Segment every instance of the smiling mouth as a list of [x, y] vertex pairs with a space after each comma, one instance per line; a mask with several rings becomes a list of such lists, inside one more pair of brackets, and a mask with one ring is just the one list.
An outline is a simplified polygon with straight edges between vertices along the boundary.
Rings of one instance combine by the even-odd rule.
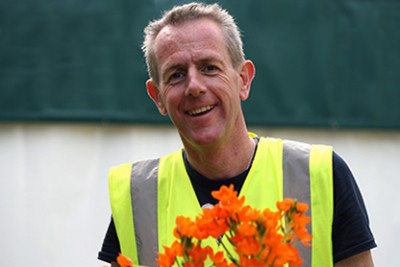
[[205, 106], [195, 109], [187, 111], [187, 115], [188, 114], [192, 116], [196, 116], [201, 115], [209, 111], [214, 108], [215, 105], [209, 105]]

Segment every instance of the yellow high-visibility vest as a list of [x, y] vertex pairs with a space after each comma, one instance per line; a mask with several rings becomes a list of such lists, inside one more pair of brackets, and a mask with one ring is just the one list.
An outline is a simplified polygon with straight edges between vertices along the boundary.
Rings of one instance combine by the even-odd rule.
[[[173, 233], [176, 216], [182, 215], [194, 218], [201, 212], [201, 208], [185, 168], [182, 153], [182, 149], [159, 159], [143, 161], [132, 164], [125, 164], [112, 168], [109, 175], [110, 198], [113, 218], [121, 248], [123, 254], [131, 258], [135, 264], [150, 266], [157, 266], [155, 260], [158, 251], [163, 251], [163, 245], [168, 246], [175, 240]], [[285, 197], [295, 198], [302, 202], [309, 203], [311, 220], [312, 246], [299, 248], [300, 255], [303, 259], [303, 266], [324, 267], [333, 266], [332, 241], [333, 206], [332, 147], [321, 145], [312, 145], [296, 142], [270, 138], [260, 138], [255, 156], [251, 167], [240, 193], [246, 197], [246, 204], [261, 210], [267, 208], [276, 211], [276, 202], [281, 200]], [[211, 239], [201, 244], [211, 246], [215, 250], [220, 249], [215, 241]]]

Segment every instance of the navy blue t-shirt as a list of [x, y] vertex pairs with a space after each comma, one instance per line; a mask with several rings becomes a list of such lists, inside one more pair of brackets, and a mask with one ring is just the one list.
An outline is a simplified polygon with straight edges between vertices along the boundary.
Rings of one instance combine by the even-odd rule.
[[[333, 172], [334, 194], [334, 210], [333, 231], [332, 235], [333, 243], [333, 257], [335, 263], [339, 261], [376, 247], [375, 241], [369, 226], [369, 222], [365, 206], [360, 191], [350, 170], [342, 158], [333, 152]], [[191, 180], [196, 195], [201, 206], [207, 203], [216, 204], [218, 201], [211, 196], [211, 191], [217, 190], [223, 185], [228, 185], [233, 184], [236, 191], [240, 192], [250, 168], [235, 177], [221, 180], [212, 180], [202, 175], [190, 166], [185, 153], [183, 155], [186, 169]], [[120, 252], [120, 244], [116, 232], [114, 223], [111, 217], [111, 221], [108, 228], [101, 250], [98, 255], [98, 259], [108, 262], [116, 261], [116, 258]]]

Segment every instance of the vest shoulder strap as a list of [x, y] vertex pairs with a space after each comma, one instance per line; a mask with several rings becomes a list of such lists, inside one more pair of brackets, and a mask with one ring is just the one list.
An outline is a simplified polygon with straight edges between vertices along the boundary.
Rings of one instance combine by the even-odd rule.
[[158, 181], [159, 159], [152, 160], [148, 160], [135, 163], [132, 167], [131, 183], [132, 199], [132, 209], [133, 213], [136, 243], [139, 263], [146, 266], [157, 266], [156, 260], [158, 249], [159, 249], [158, 242]]
[[124, 164], [111, 168], [109, 175], [109, 184], [110, 200], [113, 218], [121, 248], [121, 252], [126, 256], [132, 259], [133, 263], [138, 265], [137, 257], [136, 242], [132, 242], [135, 238], [132, 209], [130, 180], [132, 168], [132, 164]]
[[140, 264], [148, 266], [157, 266], [155, 260], [158, 250], [157, 189], [157, 180], [159, 159], [136, 162], [133, 164], [126, 164], [114, 167], [110, 171], [109, 177], [110, 199], [113, 217], [122, 253], [132, 259], [133, 263], [137, 265]]
[[311, 145], [303, 143], [285, 140], [283, 146], [283, 165], [284, 187], [284, 196], [298, 199], [299, 201], [307, 203], [310, 209], [308, 212], [312, 219], [310, 225], [308, 225], [308, 231], [313, 234], [312, 247], [300, 246], [299, 252], [306, 266], [333, 266], [332, 245], [333, 202], [333, 190], [332, 147], [323, 145]]
[[312, 252], [313, 266], [333, 266], [333, 257], [332, 230], [334, 209], [333, 190], [333, 164], [332, 160], [333, 148], [329, 146], [321, 145], [312, 145], [310, 152], [310, 179], [312, 216], [313, 238], [312, 244], [313, 246]]

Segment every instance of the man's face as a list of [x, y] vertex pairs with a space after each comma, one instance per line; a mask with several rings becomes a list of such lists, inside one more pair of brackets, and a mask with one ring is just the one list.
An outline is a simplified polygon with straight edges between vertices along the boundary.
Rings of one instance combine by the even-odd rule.
[[[207, 19], [199, 19], [179, 25], [164, 27], [158, 35], [155, 42], [155, 52], [160, 80], [158, 87], [150, 79], [147, 83], [148, 92], [157, 105], [162, 114], [167, 114], [177, 128], [184, 143], [194, 145], [209, 145], [232, 136], [243, 117], [241, 109], [240, 100], [245, 100], [248, 96], [250, 85], [254, 72], [254, 68], [251, 62], [247, 61], [237, 68], [233, 68], [225, 43], [221, 29], [214, 21]], [[250, 79], [244, 76], [249, 75], [248, 68], [251, 68]]]

